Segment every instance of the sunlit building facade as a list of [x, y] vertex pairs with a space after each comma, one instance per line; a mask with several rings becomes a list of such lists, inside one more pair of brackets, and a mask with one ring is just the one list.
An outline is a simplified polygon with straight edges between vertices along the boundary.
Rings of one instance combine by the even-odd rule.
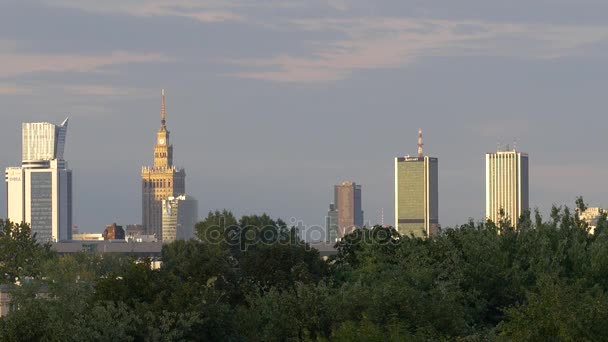
[[194, 238], [194, 234], [195, 226], [198, 220], [198, 201], [192, 197], [184, 195], [175, 197], [172, 196], [162, 201], [162, 231], [161, 240], [165, 243], [169, 243], [178, 240], [188, 240]]
[[341, 239], [346, 235], [352, 233], [355, 229], [363, 227], [364, 223], [364, 214], [362, 208], [362, 190], [361, 185], [356, 184], [355, 182], [348, 181], [334, 186], [334, 193], [335, 207], [337, 211], [337, 239]]
[[422, 132], [419, 130], [418, 157], [397, 157], [394, 162], [395, 182], [395, 228], [400, 234], [409, 236], [426, 237], [437, 234], [439, 227], [439, 203], [438, 180], [438, 158], [424, 156], [422, 150]]
[[23, 123], [22, 128], [22, 166], [6, 168], [5, 181], [7, 185], [7, 218], [12, 221], [18, 223], [24, 222], [30, 224], [32, 232], [40, 242], [72, 240], [72, 172], [63, 158], [68, 124], [67, 118], [60, 126], [49, 123]]
[[170, 133], [166, 126], [165, 95], [163, 89], [162, 93], [161, 110], [161, 127], [157, 133], [156, 144], [154, 150], [154, 165], [151, 167], [147, 166], [143, 167], [141, 172], [142, 182], [142, 222], [146, 235], [155, 235], [159, 240], [162, 234], [162, 201], [168, 198], [185, 194], [185, 170], [173, 166], [173, 147], [170, 143]]
[[519, 152], [514, 149], [509, 151], [501, 151], [486, 154], [486, 218], [491, 220], [496, 223], [500, 220], [501, 211], [504, 212], [504, 218], [510, 220], [516, 229], [522, 212], [529, 209], [529, 184], [528, 169], [529, 165], [528, 156], [526, 153]]

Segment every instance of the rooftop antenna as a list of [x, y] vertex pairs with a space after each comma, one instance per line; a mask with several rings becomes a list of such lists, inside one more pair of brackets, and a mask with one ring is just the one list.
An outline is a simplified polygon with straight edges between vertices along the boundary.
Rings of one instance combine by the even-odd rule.
[[385, 209], [381, 208], [381, 226], [385, 227], [384, 226], [384, 210]]
[[162, 89], [161, 94], [162, 94], [161, 109], [161, 124], [164, 128], [166, 122], [166, 118], [165, 103], [165, 91], [166, 90]]
[[418, 134], [418, 158], [423, 158], [423, 146], [422, 129], [419, 129]]
[[515, 138], [513, 142], [513, 151], [515, 151], [516, 153], [517, 149], [517, 138]]

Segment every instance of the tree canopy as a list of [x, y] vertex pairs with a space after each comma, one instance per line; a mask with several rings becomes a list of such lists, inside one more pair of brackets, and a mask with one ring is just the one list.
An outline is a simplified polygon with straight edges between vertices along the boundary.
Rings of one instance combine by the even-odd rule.
[[[237, 218], [228, 211], [210, 213], [197, 227], [198, 240], [174, 242], [163, 247], [161, 269], [152, 269], [148, 261], [92, 254], [58, 256], [46, 251], [25, 234], [28, 227], [5, 223], [0, 239], [1, 267], [7, 281], [26, 275], [32, 280], [13, 291], [19, 309], [0, 320], [0, 341], [149, 341], [218, 340], [241, 341], [343, 341], [516, 340], [595, 341], [607, 339], [608, 330], [603, 323], [608, 317], [608, 224], [605, 216], [600, 219], [593, 235], [578, 214], [585, 206], [582, 199], [576, 203], [577, 210], [555, 206], [547, 222], [536, 212], [527, 212], [519, 218], [517, 231], [507, 219], [499, 222], [469, 222], [429, 238], [401, 236], [393, 228], [378, 226], [356, 230], [336, 244], [337, 254], [326, 261], [282, 221], [273, 219], [266, 215]], [[47, 296], [36, 295], [45, 287]]]

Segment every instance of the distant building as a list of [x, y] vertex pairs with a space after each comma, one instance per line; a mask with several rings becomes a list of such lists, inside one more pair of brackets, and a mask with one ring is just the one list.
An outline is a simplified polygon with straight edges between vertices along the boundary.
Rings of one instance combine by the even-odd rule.
[[361, 185], [348, 181], [347, 182], [343, 182], [339, 185], [335, 185], [334, 190], [334, 201], [337, 212], [337, 223], [338, 229], [336, 238], [341, 239], [346, 235], [353, 233], [354, 229], [363, 227], [364, 221], [364, 214], [362, 208], [362, 192]]
[[[19, 309], [15, 303], [12, 303], [12, 293], [19, 284], [14, 285], [12, 284], [0, 284], [0, 319], [8, 315], [12, 312]], [[38, 289], [35, 294], [35, 298], [41, 298], [48, 299], [49, 295], [48, 285], [41, 285]]]
[[418, 157], [412, 157], [408, 156], [395, 158], [395, 228], [402, 235], [413, 235], [418, 237], [431, 236], [438, 233], [439, 227], [439, 205], [438, 182], [438, 158], [424, 156], [422, 148], [422, 131], [419, 129], [418, 148]]
[[111, 225], [106, 226], [105, 231], [104, 229], [103, 236], [104, 240], [125, 240], [125, 232], [121, 225], [120, 227], [115, 223]]
[[160, 238], [162, 232], [162, 201], [171, 196], [177, 196], [186, 193], [185, 188], [185, 170], [177, 168], [173, 165], [173, 147], [170, 143], [170, 133], [166, 126], [165, 97], [163, 88], [162, 94], [161, 111], [161, 127], [157, 133], [156, 144], [154, 150], [154, 166], [150, 167], [143, 167], [141, 172], [142, 182], [142, 223], [147, 235], [155, 235]]
[[142, 224], [131, 224], [126, 226], [126, 235], [127, 239], [132, 238], [134, 238], [138, 236], [145, 235], [145, 231]]
[[604, 213], [608, 213], [606, 210], [598, 207], [591, 207], [593, 208], [588, 208], [583, 212], [579, 214], [579, 218], [583, 221], [587, 223], [589, 227], [589, 233], [594, 234], [596, 228], [599, 220]]
[[22, 123], [22, 167], [7, 167], [5, 174], [5, 181], [7, 185], [7, 216], [9, 220], [18, 223], [24, 222], [29, 224], [38, 241], [43, 242], [70, 240], [72, 236], [72, 172], [63, 158], [68, 124], [68, 118], [60, 126], [49, 123]]
[[1, 286], [0, 284], [0, 318], [7, 316], [12, 310], [13, 309], [11, 303], [11, 295], [10, 293], [12, 289], [13, 285], [2, 284]]
[[331, 243], [337, 242], [338, 234], [338, 212], [336, 207], [333, 203], [329, 205], [329, 209], [326, 218], [326, 236], [325, 241]]
[[509, 151], [500, 151], [486, 154], [486, 217], [496, 223], [500, 220], [500, 213], [503, 209], [506, 218], [510, 220], [515, 228], [517, 228], [519, 218], [525, 210], [529, 209], [529, 199], [528, 154], [513, 150]]
[[182, 195], [175, 197], [171, 196], [162, 202], [162, 231], [161, 240], [167, 244], [176, 240], [186, 240], [193, 239], [195, 226], [198, 220], [198, 204], [197, 200], [189, 196]]
[[104, 239], [103, 233], [78, 233], [72, 235], [72, 241], [103, 241]]

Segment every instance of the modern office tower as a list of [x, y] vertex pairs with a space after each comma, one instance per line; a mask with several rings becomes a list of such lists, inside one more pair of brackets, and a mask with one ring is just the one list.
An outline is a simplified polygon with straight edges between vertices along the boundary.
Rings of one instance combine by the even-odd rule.
[[22, 167], [7, 167], [5, 174], [5, 180], [7, 184], [7, 219], [19, 223], [24, 222], [30, 224], [32, 232], [36, 234], [36, 239], [41, 242], [70, 240], [72, 233], [72, 172], [63, 158], [68, 124], [68, 118], [60, 126], [49, 123], [22, 123]]
[[337, 238], [341, 239], [346, 235], [351, 233], [357, 228], [362, 228], [364, 219], [362, 208], [362, 195], [361, 186], [349, 181], [347, 182], [343, 182], [339, 185], [335, 185], [334, 189], [335, 205], [337, 211], [338, 221], [337, 219], [338, 229]]
[[188, 240], [194, 238], [194, 232], [198, 217], [198, 204], [197, 200], [189, 196], [182, 195], [175, 197], [172, 196], [162, 201], [162, 233], [161, 240], [165, 243], [169, 243], [178, 240]]
[[142, 178], [142, 223], [147, 235], [151, 235], [155, 234], [158, 239], [162, 234], [162, 201], [169, 197], [185, 194], [185, 170], [177, 168], [173, 165], [173, 147], [170, 143], [170, 133], [166, 128], [165, 94], [163, 88], [162, 92], [161, 111], [161, 126], [157, 134], [156, 144], [154, 150], [154, 166], [150, 167], [146, 166], [142, 168], [141, 176]]
[[422, 131], [419, 129], [418, 144], [418, 157], [412, 157], [408, 156], [395, 158], [395, 227], [401, 235], [413, 235], [418, 237], [431, 236], [437, 233], [439, 229], [438, 172], [438, 159], [423, 155]]
[[498, 222], [500, 218], [500, 211], [504, 210], [505, 218], [510, 220], [515, 228], [517, 229], [518, 221], [523, 211], [529, 208], [529, 189], [528, 166], [528, 155], [517, 151], [514, 149], [510, 151], [500, 151], [486, 154], [486, 217], [494, 222]]
[[326, 234], [325, 241], [331, 243], [337, 242], [338, 230], [338, 212], [336, 207], [333, 203], [329, 205], [329, 209], [326, 218]]

